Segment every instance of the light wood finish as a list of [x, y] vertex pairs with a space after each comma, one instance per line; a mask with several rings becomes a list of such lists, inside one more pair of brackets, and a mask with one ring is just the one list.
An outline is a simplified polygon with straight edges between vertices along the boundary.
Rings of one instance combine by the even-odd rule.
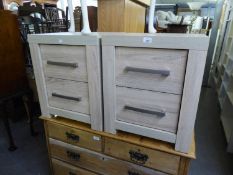
[[52, 159], [53, 169], [53, 174], [56, 175], [98, 175], [96, 174], [91, 172], [74, 166], [68, 164], [63, 162], [56, 159]]
[[[86, 50], [84, 46], [76, 46], [56, 45], [40, 45], [41, 52], [43, 63], [43, 67], [45, 74], [46, 77], [58, 78], [70, 80], [80, 81], [87, 82], [87, 71], [86, 54]], [[60, 64], [65, 63], [75, 64], [78, 66], [76, 67], [65, 66], [59, 65], [52, 65], [47, 62], [60, 63]]]
[[[157, 151], [150, 149], [138, 146], [124, 142], [109, 138], [106, 138], [105, 143], [105, 153], [108, 155], [122, 159], [128, 161], [141, 165], [156, 169], [170, 174], [177, 174], [178, 172], [179, 165], [180, 161], [180, 157], [170, 154], [162, 152]], [[135, 153], [141, 156], [147, 156], [148, 159], [146, 161], [142, 161], [134, 158], [134, 157], [130, 154]]]
[[[134, 48], [120, 47], [116, 47], [116, 56], [115, 60], [116, 72], [116, 84], [120, 86], [130, 87], [149, 90], [178, 94], [182, 94], [184, 77], [186, 64], [187, 55], [187, 51], [179, 50], [160, 49], [142, 48]], [[155, 71], [167, 71], [171, 74], [163, 76], [159, 74], [145, 73], [131, 71], [127, 71], [127, 67], [137, 68]]]
[[[59, 79], [47, 78], [46, 81], [48, 97], [48, 102], [50, 106], [66, 110], [68, 110], [85, 114], [90, 114], [89, 106], [89, 102], [88, 85], [87, 83], [80, 82], [70, 81]], [[68, 97], [73, 97], [78, 99], [67, 99]], [[60, 95], [65, 97], [64, 98], [55, 96], [56, 94], [60, 96]]]
[[[170, 94], [157, 92], [153, 92], [144, 90], [135, 89], [122, 87], [116, 87], [116, 98], [117, 103], [116, 108], [116, 120], [122, 121], [151, 128], [167, 131], [172, 133], [176, 133], [178, 123], [178, 119], [180, 107], [181, 96], [179, 95]], [[148, 110], [155, 113], [155, 114], [148, 113], [144, 112], [130, 110], [126, 109], [127, 106], [136, 108], [137, 109]], [[164, 116], [161, 116], [155, 112], [164, 113]]]
[[[103, 131], [102, 99], [101, 74], [101, 68], [100, 63], [101, 63], [99, 47], [99, 36], [96, 32], [89, 35], [84, 35], [80, 33], [66, 33], [55, 33], [35, 35], [29, 35], [28, 39], [30, 44], [36, 80], [42, 113], [43, 115], [48, 116], [51, 114], [65, 117], [91, 124], [92, 129]], [[59, 92], [60, 97], [56, 96], [51, 98], [51, 93], [55, 90]], [[51, 65], [51, 61], [56, 64], [65, 63], [66, 66], [55, 65]], [[62, 99], [61, 95], [72, 97], [72, 99], [68, 98]], [[81, 101], [77, 103], [77, 97], [82, 97]], [[50, 61], [49, 67], [46, 61]]]
[[132, 0], [99, 0], [98, 3], [98, 31], [101, 32], [133, 32], [144, 33], [145, 26], [146, 12], [146, 6], [144, 2]]
[[[208, 46], [209, 38], [204, 35], [170, 34], [137, 34], [115, 33], [102, 34], [103, 70], [103, 81], [105, 125], [105, 131], [115, 134], [117, 130], [124, 131], [165, 141], [175, 143], [175, 150], [187, 153], [190, 148], [198, 104], [204, 68]], [[157, 109], [162, 110], [170, 108], [172, 112], [162, 119], [167, 121], [162, 124], [162, 120], [154, 120], [145, 115], [139, 113], [143, 110], [136, 110], [135, 115], [129, 114], [124, 106], [128, 106], [132, 104], [134, 108], [145, 108], [150, 112], [148, 109]], [[163, 80], [152, 82], [146, 81], [146, 75], [140, 75], [137, 70], [148, 73], [152, 71], [168, 77]], [[124, 93], [119, 92], [120, 87], [126, 87]], [[131, 73], [130, 78], [121, 74], [128, 74]], [[173, 77], [170, 84], [169, 76]], [[150, 91], [160, 91], [154, 94]], [[175, 98], [174, 94], [181, 94]], [[137, 76], [131, 76], [137, 72]], [[166, 94], [159, 95], [161, 92]], [[168, 71], [166, 69], [170, 70], [170, 76]], [[128, 90], [132, 88], [136, 90]], [[157, 99], [151, 101], [152, 98]]]
[[188, 152], [190, 146], [192, 141], [192, 137], [196, 116], [198, 106], [201, 87], [206, 59], [207, 52], [206, 51], [202, 51], [190, 50], [189, 52], [187, 65], [186, 72], [184, 87], [182, 101], [180, 113], [179, 125], [178, 126], [177, 138], [175, 148], [178, 151], [184, 152]]
[[101, 152], [102, 148], [102, 136], [89, 132], [84, 131], [66, 126], [64, 125], [48, 122], [47, 124], [48, 132], [48, 137], [63, 141], [70, 144], [82, 147], [96, 151]]
[[[164, 175], [166, 174], [144, 167], [140, 166], [124, 161], [118, 160], [114, 158], [98, 153], [82, 148], [70, 145], [53, 139], [49, 139], [52, 157], [59, 159], [61, 159], [72, 164], [73, 165], [84, 168], [91, 171], [101, 174], [106, 175], [110, 174], [113, 175], [127, 175], [130, 173], [128, 172], [134, 173], [138, 173], [144, 175]], [[74, 158], [74, 156], [78, 157], [79, 158]]]

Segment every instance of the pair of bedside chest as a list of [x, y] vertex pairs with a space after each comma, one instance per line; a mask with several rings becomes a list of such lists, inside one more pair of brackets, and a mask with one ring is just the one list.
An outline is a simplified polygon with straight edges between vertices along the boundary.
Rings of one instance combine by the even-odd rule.
[[203, 35], [181, 34], [138, 34], [116, 33], [93, 33], [89, 35], [83, 35], [79, 33], [59, 33], [55, 34], [50, 34], [30, 35], [29, 40], [33, 62], [34, 69], [42, 113], [45, 116], [60, 116], [91, 124], [91, 128], [95, 130], [108, 132], [114, 134], [119, 130], [168, 142], [175, 143], [175, 150], [182, 152], [187, 153], [191, 143], [201, 87], [208, 46], [209, 38]]

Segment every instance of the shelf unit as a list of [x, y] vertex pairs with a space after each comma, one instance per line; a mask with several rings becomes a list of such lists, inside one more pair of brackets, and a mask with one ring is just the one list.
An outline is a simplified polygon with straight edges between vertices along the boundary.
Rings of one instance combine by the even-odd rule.
[[220, 117], [228, 145], [227, 147], [227, 151], [233, 153], [233, 8], [232, 3], [233, 5], [233, 0], [226, 0], [224, 6], [224, 12], [222, 15], [222, 21], [220, 22], [220, 26], [219, 35], [215, 52], [213, 68], [214, 71], [212, 73], [215, 85], [216, 90], [218, 95], [218, 99], [221, 110], [221, 117]]

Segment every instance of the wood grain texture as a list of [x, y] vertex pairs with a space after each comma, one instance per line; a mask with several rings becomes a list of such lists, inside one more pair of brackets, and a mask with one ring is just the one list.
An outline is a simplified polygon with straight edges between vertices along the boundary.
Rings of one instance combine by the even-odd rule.
[[[47, 78], [46, 81], [48, 100], [49, 106], [54, 107], [61, 109], [68, 110], [85, 114], [90, 114], [89, 103], [89, 101], [88, 84], [83, 82], [78, 82], [66, 80], [59, 79]], [[81, 98], [81, 100], [79, 101], [66, 99], [61, 97], [57, 97], [52, 95], [54, 93], [65, 96], [70, 97]]]
[[[58, 78], [70, 80], [80, 81], [87, 82], [87, 70], [86, 55], [86, 51], [85, 46], [77, 46], [57, 45], [40, 45], [41, 52], [43, 63], [43, 67], [44, 73], [46, 77]], [[74, 63], [78, 65], [76, 68], [63, 66], [51, 65], [47, 63], [47, 61], [51, 61], [61, 63]]]
[[[178, 122], [179, 113], [180, 109], [180, 103], [181, 97], [180, 95], [176, 95], [164, 93], [156, 92], [149, 91], [136, 89], [121, 87], [116, 87], [116, 102], [117, 100], [116, 109], [116, 120], [118, 120], [133, 124], [166, 131], [176, 134]], [[154, 114], [149, 114], [125, 109], [126, 106], [130, 106], [135, 107], [139, 109], [148, 109], [151, 111], [163, 111], [165, 114], [165, 116], [161, 116]]]
[[192, 141], [193, 130], [198, 106], [200, 93], [204, 70], [206, 60], [206, 56], [207, 52], [205, 51], [198, 51], [190, 50], [189, 52], [187, 65], [185, 79], [183, 94], [181, 106], [179, 123], [178, 127], [177, 138], [175, 148], [178, 151], [184, 152], [188, 152]]
[[86, 53], [88, 76], [89, 100], [90, 105], [91, 125], [92, 129], [102, 131], [103, 129], [103, 125], [102, 96], [101, 68], [100, 50], [99, 46], [86, 46]]
[[56, 159], [52, 159], [53, 169], [53, 174], [56, 175], [98, 175], [96, 174], [91, 172], [77, 167], [71, 165]]
[[[180, 161], [180, 157], [166, 153], [157, 151], [150, 149], [138, 146], [124, 142], [118, 141], [114, 139], [106, 138], [105, 141], [105, 154], [121, 159], [128, 161], [145, 166], [152, 168], [171, 174], [177, 174], [179, 166]], [[134, 160], [130, 154], [131, 150], [132, 151], [136, 152], [142, 155], [147, 155], [148, 159], [145, 163], [141, 164]]]
[[[178, 94], [182, 94], [184, 77], [185, 72], [187, 55], [187, 51], [183, 50], [156, 49], [146, 48], [136, 48], [120, 47], [116, 47], [116, 62], [116, 84], [120, 86], [130, 87], [149, 90]], [[127, 66], [128, 67], [155, 70], [165, 70], [170, 72], [170, 75], [164, 76], [157, 74], [146, 73], [134, 72], [130, 72], [126, 71]]]
[[[52, 138], [63, 141], [70, 144], [83, 147], [88, 149], [96, 151], [101, 152], [102, 148], [102, 138], [100, 135], [88, 132], [73, 128], [63, 125], [62, 125], [49, 122], [47, 123], [48, 129], [48, 135], [51, 139]], [[78, 139], [79, 140], [70, 138], [69, 135], [71, 135], [74, 137], [78, 137]]]
[[104, 122], [104, 130], [107, 132], [112, 133], [116, 133], [115, 126], [114, 128], [114, 123], [116, 119], [115, 112], [116, 102], [116, 98], [115, 75], [115, 59], [114, 54], [115, 56], [115, 50], [113, 46], [104, 46], [106, 47], [102, 47], [102, 55], [103, 75], [103, 86], [104, 106], [104, 117], [105, 115]]
[[[55, 158], [63, 160], [73, 165], [95, 172], [99, 174], [107, 175], [111, 174], [112, 175], [128, 175], [129, 171], [133, 173], [138, 173], [141, 175], [165, 175], [165, 174], [145, 167], [136, 165], [125, 161], [118, 160], [114, 158], [98, 153], [82, 148], [70, 145], [53, 139], [49, 139], [52, 157]], [[73, 154], [79, 155], [80, 157], [79, 159], [75, 160], [67, 156], [67, 151], [71, 152]]]

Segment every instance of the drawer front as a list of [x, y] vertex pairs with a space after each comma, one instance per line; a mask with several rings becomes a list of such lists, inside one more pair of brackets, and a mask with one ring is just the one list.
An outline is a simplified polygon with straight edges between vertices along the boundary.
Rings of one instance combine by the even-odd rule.
[[81, 113], [86, 114], [90, 114], [89, 105], [89, 101], [88, 84], [83, 82], [78, 82], [67, 80], [55, 79], [51, 78], [47, 78], [46, 81], [48, 98], [48, 102], [50, 106], [62, 109]]
[[75, 145], [79, 146], [93, 150], [100, 152], [101, 152], [102, 148], [102, 138], [100, 135], [94, 134], [84, 131], [76, 129], [62, 125], [49, 122], [47, 124], [48, 131], [48, 135], [51, 139], [52, 138]]
[[118, 160], [114, 158], [95, 152], [82, 148], [75, 146], [70, 145], [56, 140], [50, 139], [50, 147], [51, 153], [53, 158], [55, 158], [66, 161], [75, 166], [81, 167], [88, 170], [95, 172], [99, 174], [108, 175], [161, 175], [165, 175], [165, 174], [148, 168], [136, 165], [135, 164], [124, 161]]
[[96, 174], [91, 172], [74, 166], [68, 164], [58, 160], [54, 159], [52, 159], [53, 173], [55, 175], [98, 175]]
[[182, 94], [183, 85], [186, 66], [187, 55], [187, 51], [181, 50], [158, 49], [144, 48], [132, 48], [116, 47], [116, 57], [115, 61], [116, 67], [116, 85], [123, 86], [156, 91], [172, 93], [177, 94]]
[[178, 124], [178, 119], [180, 107], [181, 96], [179, 95], [170, 94], [136, 89], [121, 87], [116, 87], [116, 98], [117, 102], [116, 113], [116, 120], [118, 120], [133, 124], [139, 125], [152, 128], [164, 130], [172, 133], [176, 133]]
[[87, 82], [87, 68], [85, 48], [84, 46], [77, 46], [57, 45], [40, 45], [42, 59], [44, 72], [46, 77], [60, 78], [63, 79], [81, 81]]
[[105, 140], [104, 153], [108, 155], [128, 161], [141, 165], [159, 170], [160, 171], [170, 174], [174, 174], [174, 175], [178, 173], [178, 170], [180, 161], [180, 157], [163, 152], [154, 150], [147, 148], [128, 143], [109, 138], [105, 138]]

